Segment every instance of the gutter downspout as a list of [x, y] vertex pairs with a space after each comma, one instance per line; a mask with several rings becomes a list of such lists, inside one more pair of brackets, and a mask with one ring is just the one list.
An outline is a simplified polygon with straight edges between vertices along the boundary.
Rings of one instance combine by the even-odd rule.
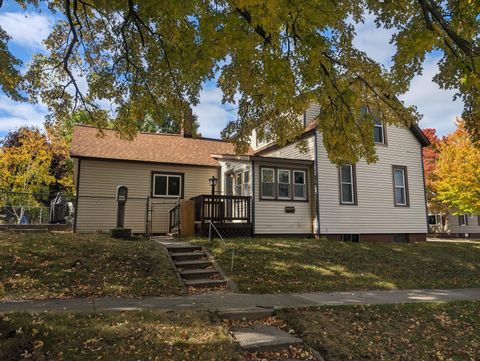
[[315, 129], [314, 136], [314, 168], [315, 188], [314, 186], [315, 196], [316, 217], [317, 225], [317, 234], [320, 234], [320, 210], [319, 189], [319, 185], [318, 162], [318, 134], [317, 129]]
[[78, 166], [76, 182], [76, 197], [74, 211], [75, 209], [75, 214], [73, 228], [73, 233], [75, 233], [76, 232], [77, 224], [78, 211], [79, 195], [80, 178], [81, 164], [81, 158], [77, 158], [78, 160]]
[[255, 179], [255, 164], [254, 160], [251, 161], [252, 167], [252, 173], [251, 171], [252, 177], [252, 206], [251, 204], [252, 210], [251, 209], [252, 214], [252, 237], [255, 237], [255, 190], [256, 186]]

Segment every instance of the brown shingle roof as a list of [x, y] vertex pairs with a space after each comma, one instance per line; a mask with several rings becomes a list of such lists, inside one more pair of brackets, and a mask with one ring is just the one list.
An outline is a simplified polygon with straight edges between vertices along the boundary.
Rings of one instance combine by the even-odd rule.
[[97, 137], [97, 129], [93, 127], [76, 125], [74, 128], [71, 149], [71, 157], [76, 158], [80, 157], [106, 159], [184, 164], [189, 165], [219, 166], [217, 161], [210, 154], [234, 154], [234, 145], [230, 142], [200, 138], [186, 138], [178, 134], [157, 134], [139, 133], [132, 141], [120, 139], [114, 130], [103, 130], [104, 136]]

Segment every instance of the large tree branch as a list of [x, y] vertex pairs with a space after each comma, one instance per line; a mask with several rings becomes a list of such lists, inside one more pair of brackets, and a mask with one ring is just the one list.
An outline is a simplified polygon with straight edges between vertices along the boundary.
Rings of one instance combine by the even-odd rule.
[[[439, 7], [435, 3], [430, 0], [418, 0], [421, 7], [424, 12], [428, 12], [432, 17], [441, 27], [450, 38], [467, 56], [480, 55], [480, 49], [471, 42], [461, 37], [458, 33], [453, 30], [445, 20], [443, 16]], [[428, 22], [427, 27], [428, 29]]]
[[272, 43], [272, 35], [267, 33], [263, 27], [259, 25], [253, 26], [252, 19], [252, 17], [249, 11], [244, 8], [243, 9], [237, 8], [236, 9], [237, 13], [241, 15], [243, 19], [247, 21], [247, 22], [254, 30], [264, 41], [267, 44], [271, 45]]

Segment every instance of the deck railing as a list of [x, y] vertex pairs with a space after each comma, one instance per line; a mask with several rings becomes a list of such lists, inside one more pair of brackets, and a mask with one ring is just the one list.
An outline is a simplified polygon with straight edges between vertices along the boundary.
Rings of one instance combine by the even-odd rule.
[[178, 234], [180, 231], [180, 204], [177, 204], [177, 205], [169, 210], [169, 234], [170, 232], [171, 234], [174, 229]]
[[251, 223], [251, 197], [247, 196], [219, 195], [201, 195], [191, 198], [195, 203], [195, 221], [197, 222], [204, 223], [210, 220], [215, 223], [221, 223], [237, 221], [241, 221], [247, 223]]

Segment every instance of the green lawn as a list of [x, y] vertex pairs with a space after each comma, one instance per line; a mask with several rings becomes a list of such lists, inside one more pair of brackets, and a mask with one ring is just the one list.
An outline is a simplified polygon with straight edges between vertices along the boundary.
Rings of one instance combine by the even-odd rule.
[[137, 312], [94, 314], [54, 314], [48, 313], [33, 315], [22, 313], [6, 314], [0, 317], [0, 361], [29, 360], [79, 360], [83, 361], [98, 360], [134, 361], [141, 360], [169, 361], [200, 360], [223, 360], [228, 361], [241, 360], [234, 344], [229, 337], [227, 331], [222, 325], [212, 323], [207, 314], [186, 312], [176, 313], [159, 313], [143, 311]]
[[[191, 242], [205, 246], [211, 251], [224, 269], [237, 284], [242, 292], [259, 293], [329, 291], [428, 288], [447, 288], [480, 287], [480, 243], [428, 242], [414, 244], [386, 243], [382, 244], [366, 243], [344, 243], [333, 241], [309, 239], [293, 239], [239, 238], [226, 240], [227, 246], [216, 239], [212, 245], [208, 240], [202, 239], [191, 240]], [[234, 270], [230, 272], [232, 249], [235, 249]]]
[[326, 361], [363, 360], [416, 361], [431, 360], [446, 361], [444, 360], [473, 361], [480, 360], [480, 302], [457, 302], [446, 303], [369, 306], [351, 306], [282, 311], [279, 315], [306, 340], [308, 344], [321, 352]]
[[181, 288], [167, 257], [160, 246], [151, 241], [134, 241], [116, 240], [100, 235], [86, 235], [82, 236], [67, 234], [0, 233], [0, 299], [6, 300], [15, 299], [34, 299], [88, 297], [119, 296], [129, 297], [179, 295]]

